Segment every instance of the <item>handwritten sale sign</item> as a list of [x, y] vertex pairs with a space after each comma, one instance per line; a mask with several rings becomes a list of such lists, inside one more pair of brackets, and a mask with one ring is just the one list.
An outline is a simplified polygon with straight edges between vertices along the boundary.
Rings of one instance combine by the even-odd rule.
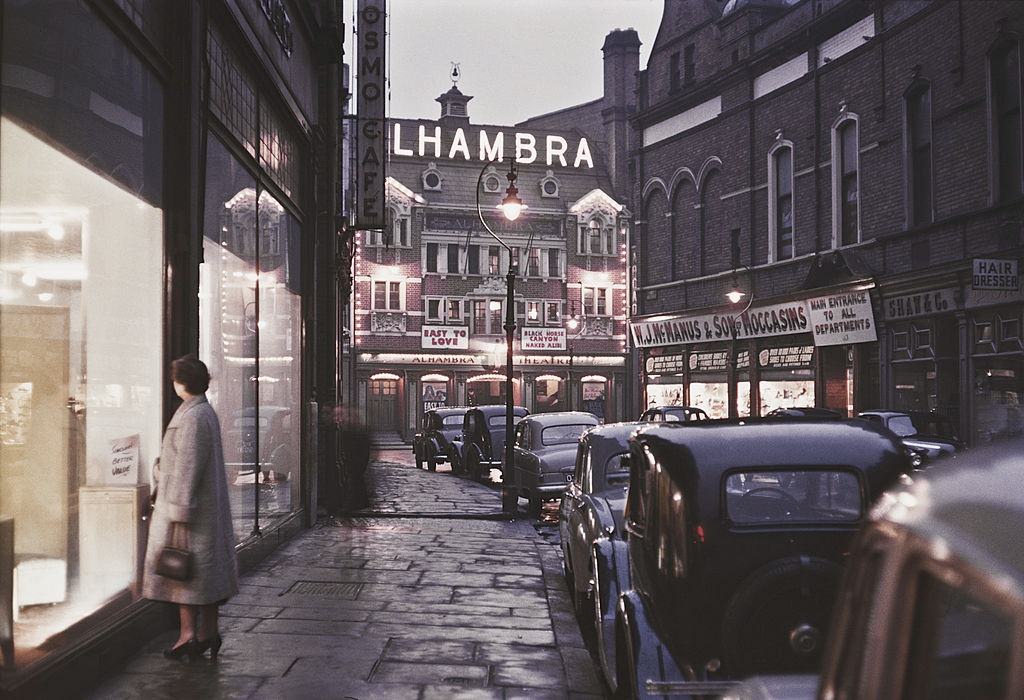
[[442, 348], [453, 349], [469, 349], [469, 335], [468, 328], [464, 326], [423, 326], [421, 333], [421, 348], [426, 349], [438, 349]]
[[543, 351], [552, 350], [566, 350], [566, 330], [563, 328], [523, 328], [521, 338], [521, 348], [524, 351], [537, 350]]
[[106, 479], [106, 483], [122, 483], [133, 484], [137, 482], [139, 462], [140, 440], [140, 434], [135, 434], [131, 436], [110, 440], [110, 459], [109, 472]]

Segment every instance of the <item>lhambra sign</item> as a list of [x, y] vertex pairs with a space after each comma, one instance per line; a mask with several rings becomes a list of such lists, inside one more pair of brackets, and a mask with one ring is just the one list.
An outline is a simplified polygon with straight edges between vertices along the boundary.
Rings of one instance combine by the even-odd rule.
[[665, 316], [636, 321], [630, 324], [636, 346], [642, 348], [689, 344], [722, 340], [742, 340], [811, 332], [817, 346], [877, 341], [870, 297], [868, 290], [852, 290], [773, 305], [756, 306], [740, 314], [720, 313]]
[[439, 125], [415, 124], [394, 122], [392, 129], [391, 150], [392, 156], [414, 156], [441, 159], [487, 162], [504, 159], [506, 154], [513, 155], [518, 164], [543, 163], [548, 166], [595, 168], [588, 140], [584, 136], [572, 142], [560, 135], [517, 132], [507, 134], [503, 131], [480, 129], [467, 131], [460, 127], [453, 132], [442, 129]]

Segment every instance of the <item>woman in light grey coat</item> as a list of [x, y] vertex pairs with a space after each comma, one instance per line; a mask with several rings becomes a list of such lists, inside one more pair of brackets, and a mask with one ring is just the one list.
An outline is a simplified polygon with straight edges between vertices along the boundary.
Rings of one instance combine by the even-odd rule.
[[[153, 473], [156, 481], [155, 504], [149, 534], [142, 593], [145, 598], [179, 604], [180, 632], [177, 642], [163, 653], [169, 658], [198, 657], [208, 649], [215, 659], [221, 645], [218, 624], [218, 606], [238, 591], [233, 528], [218, 417], [205, 395], [210, 379], [206, 365], [193, 356], [186, 356], [171, 363], [175, 391], [183, 401], [167, 427], [162, 444], [159, 463]], [[156, 574], [156, 562], [163, 547], [169, 543], [184, 547], [193, 553], [192, 575], [186, 582]]]

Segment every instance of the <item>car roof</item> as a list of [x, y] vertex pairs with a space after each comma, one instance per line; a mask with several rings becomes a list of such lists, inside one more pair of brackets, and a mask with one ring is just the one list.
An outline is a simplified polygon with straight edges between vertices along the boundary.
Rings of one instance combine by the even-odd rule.
[[648, 425], [650, 423], [636, 421], [600, 425], [589, 430], [582, 435], [582, 440], [590, 443], [593, 451], [601, 455], [602, 459], [625, 450], [630, 436], [640, 427]]
[[913, 418], [950, 420], [948, 416], [934, 411], [925, 411], [885, 409], [874, 409], [859, 412], [858, 416], [869, 415], [876, 415], [889, 418], [887, 417], [907, 416]]
[[634, 441], [651, 451], [660, 464], [677, 473], [673, 474], [674, 480], [712, 478], [715, 474], [739, 467], [776, 467], [793, 465], [850, 467], [863, 472], [873, 472], [878, 464], [893, 474], [869, 480], [871, 484], [884, 482], [910, 466], [902, 446], [889, 431], [865, 421], [848, 419], [807, 418], [799, 421], [783, 421], [768, 419], [714, 420], [685, 423], [648, 423], [638, 429]]
[[704, 409], [694, 406], [686, 405], [670, 404], [668, 405], [660, 405], [650, 406], [645, 409], [645, 411], [650, 410], [696, 410], [703, 411]]
[[428, 409], [425, 413], [432, 413], [444, 417], [455, 415], [464, 415], [469, 410], [468, 407], [447, 407], [443, 408]]
[[593, 414], [586, 412], [573, 411], [571, 412], [558, 412], [538, 414], [533, 414], [526, 418], [527, 421], [541, 425], [543, 427], [559, 425], [576, 425], [582, 422], [592, 422], [596, 425], [599, 419]]
[[1024, 597], [1024, 549], [1021, 545], [1020, 534], [1024, 529], [1024, 491], [1020, 488], [1024, 475], [1024, 437], [974, 448], [955, 460], [937, 464], [914, 477], [912, 485], [890, 490], [880, 500], [872, 514], [874, 520], [895, 523], [915, 533], [933, 545], [933, 550], [954, 555], [995, 580], [1013, 584], [1017, 597]]
[[[478, 411], [488, 416], [499, 414], [505, 415], [505, 405], [486, 405], [468, 408], [467, 412], [472, 411]], [[524, 407], [520, 406], [515, 406], [513, 409], [513, 415], [520, 415], [524, 416], [529, 414], [528, 410]]]

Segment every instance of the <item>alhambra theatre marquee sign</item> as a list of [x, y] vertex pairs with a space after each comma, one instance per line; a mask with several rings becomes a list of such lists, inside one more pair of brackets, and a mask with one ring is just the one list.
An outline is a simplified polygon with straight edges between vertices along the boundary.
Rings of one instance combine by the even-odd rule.
[[504, 131], [490, 131], [483, 129], [468, 132], [461, 127], [451, 131], [443, 131], [440, 125], [395, 122], [392, 127], [391, 152], [393, 156], [413, 156], [455, 160], [486, 162], [503, 159], [508, 155], [514, 155], [516, 162], [522, 164], [543, 163], [548, 166], [553, 166], [594, 169], [594, 162], [589, 144], [585, 136], [573, 141], [559, 135], [516, 132], [507, 135]]
[[867, 289], [838, 292], [773, 305], [755, 306], [741, 314], [729, 313], [691, 314], [654, 317], [633, 322], [631, 328], [636, 347], [644, 348], [726, 340], [740, 340], [810, 332], [817, 346], [840, 345], [877, 341], [870, 293]]

